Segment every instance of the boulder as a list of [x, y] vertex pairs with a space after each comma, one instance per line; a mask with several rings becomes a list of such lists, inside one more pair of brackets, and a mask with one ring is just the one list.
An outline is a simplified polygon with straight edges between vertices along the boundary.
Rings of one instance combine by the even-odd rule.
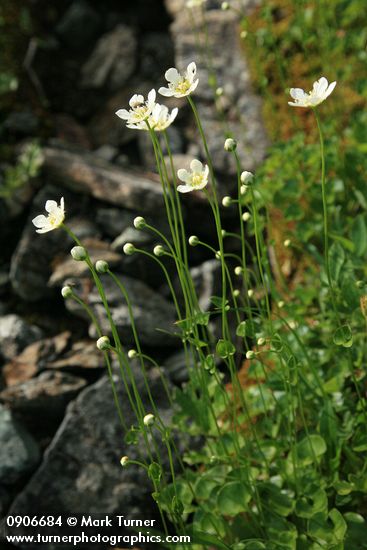
[[3, 390], [0, 394], [0, 401], [6, 405], [15, 413], [28, 417], [32, 417], [32, 422], [43, 418], [50, 422], [50, 417], [54, 418], [61, 419], [66, 407], [67, 403], [71, 400], [85, 387], [87, 383], [85, 379], [61, 372], [55, 371], [47, 371], [42, 373], [38, 376], [20, 384], [17, 384]]
[[[141, 344], [148, 346], [174, 346], [177, 341], [167, 333], [173, 333], [175, 329], [174, 325], [176, 318], [175, 310], [173, 305], [141, 281], [116, 273], [118, 278], [124, 286], [131, 302], [136, 328]], [[119, 288], [109, 276], [101, 276], [102, 281], [109, 305], [112, 317], [124, 345], [131, 345], [135, 346], [127, 304]], [[104, 334], [111, 334], [110, 326], [101, 299], [97, 290], [92, 284], [89, 278], [71, 279], [67, 283], [74, 285], [75, 293], [91, 307], [99, 323]], [[66, 301], [67, 308], [73, 313], [83, 318], [87, 318], [85, 311], [76, 301], [71, 299]], [[96, 338], [97, 334], [92, 324], [89, 332], [91, 337]]]
[[101, 25], [101, 21], [98, 12], [85, 0], [77, 0], [72, 2], [57, 25], [56, 32], [64, 44], [73, 49], [79, 49], [88, 46], [98, 35]]
[[[45, 454], [43, 462], [28, 484], [16, 498], [8, 514], [17, 515], [29, 514], [30, 509], [34, 515], [92, 513], [109, 514], [120, 514], [147, 519], [156, 517], [156, 509], [151, 495], [152, 489], [144, 469], [132, 464], [122, 470], [120, 463], [121, 456], [128, 455], [130, 459], [150, 462], [148, 451], [140, 436], [137, 443], [128, 445], [124, 440], [124, 433], [117, 414], [108, 377], [104, 376], [98, 382], [81, 392], [76, 400], [69, 405], [64, 420]], [[166, 423], [170, 417], [171, 412], [168, 407], [168, 401], [156, 370], [147, 372], [149, 388], [154, 397], [159, 414]], [[114, 378], [123, 412], [124, 420], [128, 427], [136, 425], [136, 420], [128, 403], [128, 397], [120, 378]], [[134, 371], [136, 378], [139, 394], [147, 411], [151, 410], [144, 382], [137, 367]], [[163, 464], [165, 471], [167, 466], [165, 449], [158, 435], [156, 439], [163, 458]], [[105, 546], [96, 544], [96, 550], [105, 550]], [[36, 550], [36, 546], [28, 545], [28, 550]], [[44, 550], [51, 550], [53, 546], [47, 545]]]
[[75, 192], [79, 192], [93, 197], [114, 205], [118, 205], [128, 209], [138, 210], [142, 213], [162, 213], [164, 208], [163, 195], [158, 177], [153, 175], [131, 170], [123, 170], [97, 159], [91, 154], [80, 154], [62, 149], [47, 147], [43, 149], [44, 159], [43, 171], [49, 177]]
[[17, 482], [32, 471], [37, 465], [40, 458], [40, 454], [38, 446], [30, 434], [19, 424], [14, 419], [11, 413], [4, 406], [0, 404], [0, 484], [6, 485], [10, 485]]
[[137, 42], [134, 30], [126, 25], [120, 24], [116, 28], [102, 36], [96, 44], [90, 56], [82, 68], [82, 77], [81, 86], [85, 88], [103, 89], [111, 92], [115, 92], [124, 86], [135, 70]]
[[41, 329], [34, 325], [28, 323], [18, 315], [14, 314], [9, 314], [4, 316], [0, 317], [0, 354], [7, 359], [11, 359], [16, 356], [27, 346], [33, 342], [41, 339], [43, 335]]

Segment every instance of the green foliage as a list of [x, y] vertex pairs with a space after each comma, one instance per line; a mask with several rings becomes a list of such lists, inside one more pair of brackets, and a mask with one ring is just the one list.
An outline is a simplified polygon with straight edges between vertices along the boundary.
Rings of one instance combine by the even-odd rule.
[[7, 167], [4, 174], [4, 179], [2, 183], [0, 183], [0, 198], [9, 198], [20, 188], [26, 184], [30, 179], [34, 178], [38, 175], [42, 162], [42, 158], [41, 149], [37, 142], [34, 141], [25, 146], [15, 165], [10, 167]]

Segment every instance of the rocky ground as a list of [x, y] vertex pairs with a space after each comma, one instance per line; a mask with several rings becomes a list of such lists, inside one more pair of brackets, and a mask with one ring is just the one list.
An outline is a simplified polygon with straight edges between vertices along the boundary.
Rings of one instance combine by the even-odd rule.
[[[128, 130], [113, 112], [126, 105], [131, 95], [162, 85], [165, 70], [172, 65], [183, 68], [196, 59], [201, 82], [195, 96], [223, 191], [235, 183], [234, 168], [223, 148], [225, 129], [213, 105], [213, 91], [206, 83], [209, 77], [205, 56], [197, 53], [193, 25], [182, 0], [142, 0], [131, 3], [73, 0], [51, 9], [41, 0], [33, 2], [33, 15], [38, 17], [40, 38], [36, 45], [30, 45], [20, 93], [31, 98], [9, 113], [1, 131], [10, 144], [20, 148], [36, 136], [42, 143], [42, 166], [40, 174], [10, 198], [0, 200], [0, 514], [39, 514], [57, 512], [112, 512], [128, 509], [146, 518], [154, 511], [145, 474], [133, 467], [123, 471], [118, 461], [123, 454], [136, 452], [125, 447], [101, 353], [95, 348], [95, 335], [82, 310], [73, 301], [64, 302], [59, 291], [66, 281], [74, 284], [108, 331], [99, 299], [84, 266], [70, 260], [71, 241], [62, 230], [37, 236], [30, 219], [43, 211], [45, 200], [65, 198], [68, 225], [89, 249], [92, 259], [106, 259], [129, 290], [141, 344], [166, 370], [174, 385], [184, 382], [183, 360], [176, 341], [155, 327], [171, 331], [176, 314], [157, 266], [142, 255], [125, 256], [121, 247], [130, 241], [149, 251], [157, 243], [153, 237], [132, 228], [133, 217], [141, 214], [164, 232], [166, 228], [160, 184], [156, 174], [151, 146], [145, 133]], [[224, 91], [220, 105], [238, 142], [244, 169], [253, 170], [264, 157], [267, 141], [262, 123], [260, 99], [253, 93], [239, 37], [237, 14], [219, 10], [220, 1], [207, 0], [208, 37], [212, 48], [211, 64]], [[192, 157], [204, 154], [191, 116], [183, 101], [169, 100], [168, 105], [181, 107], [177, 122], [168, 130], [177, 167], [185, 166]], [[217, 263], [193, 248], [191, 262], [203, 309], [209, 308], [209, 295], [217, 293]], [[195, 233], [209, 242], [214, 238], [210, 214], [201, 196], [188, 196], [184, 203], [188, 234]], [[127, 347], [133, 342], [128, 312], [115, 288], [106, 280], [106, 289], [116, 324]], [[170, 413], [154, 369], [149, 373], [151, 385], [157, 391], [158, 407], [164, 417]], [[131, 413], [126, 411], [128, 425], [132, 423]], [[148, 397], [142, 384], [143, 401]], [[226, 225], [234, 224], [229, 216]]]

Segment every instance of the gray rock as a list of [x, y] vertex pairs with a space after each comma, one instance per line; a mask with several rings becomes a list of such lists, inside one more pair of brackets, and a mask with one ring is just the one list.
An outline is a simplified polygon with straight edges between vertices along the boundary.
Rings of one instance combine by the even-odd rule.
[[[137, 459], [150, 462], [147, 448], [139, 437], [139, 445], [127, 445], [124, 441], [124, 434], [115, 407], [109, 380], [105, 375], [100, 381], [83, 391], [74, 402], [69, 405], [66, 415], [54, 439], [45, 454], [43, 462], [26, 487], [17, 497], [11, 507], [9, 513], [15, 515], [29, 514], [30, 509], [34, 515], [89, 513], [120, 514], [147, 519], [156, 516], [156, 509], [151, 496], [152, 489], [144, 469], [133, 465], [122, 470], [120, 463], [121, 456], [128, 455], [132, 460]], [[167, 399], [158, 374], [154, 369], [148, 373], [148, 383], [161, 417], [167, 422], [170, 417]], [[136, 421], [129, 405], [127, 394], [120, 379], [115, 379], [126, 426], [136, 425]], [[151, 409], [146, 388], [136, 369], [138, 390], [148, 413]], [[165, 452], [157, 437], [158, 444], [162, 450], [164, 464], [166, 468]], [[105, 550], [105, 546], [96, 545], [97, 550]], [[28, 550], [36, 550], [35, 546], [27, 545]], [[45, 550], [51, 550], [53, 546], [47, 545]]]
[[116, 238], [120, 234], [127, 228], [132, 226], [135, 215], [134, 213], [121, 209], [111, 207], [107, 208], [101, 207], [97, 209], [96, 217], [96, 221], [101, 231], [107, 236], [112, 238]]
[[9, 133], [24, 137], [25, 136], [32, 136], [36, 132], [38, 128], [39, 122], [36, 116], [29, 110], [22, 110], [24, 111], [13, 112], [7, 117], [4, 123], [4, 127]]
[[27, 346], [33, 342], [41, 339], [43, 335], [42, 330], [36, 326], [28, 323], [16, 314], [8, 314], [0, 318], [0, 352], [3, 357], [7, 359], [11, 359], [17, 355]]
[[95, 156], [96, 155], [103, 160], [107, 162], [112, 162], [114, 159], [118, 154], [118, 149], [115, 147], [111, 145], [107, 144], [100, 146], [97, 150], [94, 151]]
[[[196, 47], [196, 36], [187, 10], [176, 10], [174, 6], [172, 10], [176, 18], [171, 28], [175, 46], [176, 66], [183, 71], [193, 59], [198, 60], [198, 74], [200, 83], [194, 95], [213, 161], [217, 172], [226, 175], [235, 173], [235, 163], [232, 155], [225, 151], [223, 147], [226, 135], [230, 132], [239, 144], [237, 150], [244, 169], [253, 170], [263, 160], [268, 143], [261, 115], [261, 100], [253, 93], [249, 71], [240, 41], [238, 26], [238, 16], [234, 10], [225, 12], [216, 9], [208, 11], [206, 15], [208, 30], [208, 41], [213, 61], [213, 69], [217, 78], [217, 86], [223, 87], [224, 93], [218, 102], [218, 106], [223, 113], [226, 124], [221, 121], [221, 116], [215, 108], [214, 93], [208, 84], [210, 73], [206, 63], [200, 61]], [[205, 154], [197, 129], [192, 125], [186, 134], [190, 141], [201, 146], [201, 156]]]
[[15, 483], [35, 468], [40, 458], [39, 448], [30, 434], [19, 424], [14, 420], [10, 412], [4, 406], [0, 405], [0, 483], [7, 485]]
[[212, 296], [218, 296], [221, 291], [221, 284], [222, 280], [221, 275], [221, 265], [219, 261], [215, 259], [211, 259], [206, 261], [200, 265], [195, 267], [190, 270], [199, 301], [199, 304], [202, 311], [208, 311], [212, 305], [210, 300]]
[[57, 34], [66, 45], [74, 49], [79, 49], [87, 46], [95, 39], [99, 32], [101, 25], [100, 17], [97, 13], [86, 0], [75, 0], [65, 12], [56, 29]]
[[18, 384], [5, 389], [0, 394], [0, 400], [14, 412], [21, 415], [32, 416], [32, 421], [44, 417], [61, 418], [68, 402], [72, 399], [85, 387], [87, 383], [85, 379], [62, 372], [54, 371], [47, 371], [42, 373], [37, 377], [21, 384]]
[[44, 172], [49, 177], [74, 191], [80, 192], [128, 209], [139, 210], [142, 214], [151, 212], [157, 215], [163, 212], [163, 194], [158, 178], [151, 174], [145, 174], [138, 171], [122, 170], [102, 161], [97, 161], [93, 155], [87, 154], [83, 155], [65, 150], [53, 148], [44, 148]]
[[137, 42], [134, 31], [130, 27], [120, 24], [115, 29], [104, 35], [100, 38], [91, 54], [82, 69], [82, 87], [99, 89], [104, 88], [112, 92], [119, 90], [128, 80], [135, 69]]
[[151, 80], [156, 81], [161, 78], [163, 69], [163, 71], [174, 63], [172, 38], [167, 33], [157, 32], [144, 32], [141, 38], [141, 42], [139, 47], [140, 63], [139, 72], [142, 76]]
[[52, 272], [52, 263], [58, 256], [66, 253], [73, 245], [73, 240], [60, 229], [41, 235], [37, 234], [31, 220], [38, 214], [43, 213], [46, 200], [51, 199], [59, 200], [64, 195], [68, 219], [68, 225], [79, 238], [83, 239], [88, 236], [95, 236], [98, 232], [93, 224], [84, 218], [72, 218], [73, 212], [80, 211], [81, 200], [75, 195], [59, 187], [47, 186], [40, 190], [34, 200], [32, 210], [25, 226], [19, 242], [11, 260], [10, 277], [12, 286], [17, 295], [27, 301], [35, 301], [51, 295], [53, 291], [47, 284]]
[[[125, 287], [131, 302], [136, 328], [141, 344], [148, 346], [166, 346], [175, 345], [176, 340], [164, 331], [174, 332], [174, 323], [176, 319], [174, 306], [141, 281], [115, 273]], [[131, 323], [127, 305], [120, 290], [110, 277], [102, 275], [102, 281], [110, 308], [113, 320], [124, 344], [129, 345], [135, 345], [131, 328]], [[87, 279], [70, 279], [68, 283], [73, 284], [77, 294], [87, 302], [94, 312], [100, 324], [103, 334], [111, 334], [110, 326], [106, 316], [104, 308], [97, 290], [93, 287], [89, 278]], [[66, 305], [69, 310], [82, 318], [87, 318], [84, 310], [73, 300], [67, 300]], [[90, 337], [96, 338], [95, 328], [90, 326]]]

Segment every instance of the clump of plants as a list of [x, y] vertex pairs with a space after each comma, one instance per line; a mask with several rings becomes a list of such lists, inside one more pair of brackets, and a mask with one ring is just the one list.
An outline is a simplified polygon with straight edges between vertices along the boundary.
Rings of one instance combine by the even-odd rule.
[[[134, 322], [133, 310], [122, 279], [116, 277], [103, 257], [93, 264], [86, 248], [66, 225], [64, 201], [46, 201], [46, 214], [32, 220], [39, 234], [61, 228], [76, 241], [71, 253], [74, 260], [87, 263], [110, 324], [110, 334], [103, 334], [92, 310], [70, 285], [62, 289], [62, 296], [82, 304], [94, 324], [98, 335], [97, 345], [105, 358], [115, 402], [127, 444], [135, 445], [140, 437], [148, 451], [149, 460], [135, 461], [124, 455], [120, 463], [125, 469], [132, 461], [146, 470], [162, 520], [162, 547], [172, 523], [177, 534], [186, 537], [175, 548], [251, 550], [315, 550], [319, 549], [358, 550], [365, 547], [367, 474], [367, 428], [365, 355], [367, 306], [365, 283], [366, 226], [363, 213], [349, 201], [345, 209], [336, 206], [339, 194], [347, 192], [336, 178], [328, 177], [335, 158], [324, 148], [324, 101], [333, 102], [336, 83], [320, 77], [309, 92], [291, 87], [288, 116], [309, 112], [319, 138], [305, 146], [302, 135], [281, 146], [255, 176], [240, 164], [235, 138], [226, 138], [222, 144], [237, 166], [237, 192], [231, 196], [220, 197], [212, 158], [193, 96], [199, 82], [195, 63], [191, 62], [183, 74], [173, 67], [166, 72], [167, 85], [159, 89], [160, 95], [187, 100], [203, 143], [206, 157], [192, 160], [189, 170], [174, 166], [167, 130], [178, 114], [157, 102], [156, 90], [151, 90], [147, 98], [137, 93], [130, 100], [129, 107], [115, 113], [133, 130], [149, 132], [162, 188], [170, 234], [166, 236], [140, 216], [133, 221], [136, 229], [153, 233], [158, 241], [151, 253], [130, 244], [124, 245], [125, 254], [145, 254], [160, 265], [170, 289], [178, 318], [172, 332], [185, 349], [189, 382], [174, 392], [162, 374], [162, 385], [175, 413], [169, 426], [161, 417], [149, 389], [147, 371], [153, 361], [143, 351]], [[202, 312], [188, 261], [188, 246], [209, 249], [221, 268], [221, 293], [211, 298], [212, 310]], [[201, 192], [211, 210], [217, 245], [213, 247], [197, 235], [188, 235], [184, 224], [181, 201], [182, 193]], [[135, 348], [127, 351], [114, 324], [104, 288], [105, 277], [112, 277], [129, 309]], [[273, 246], [269, 215], [272, 200], [283, 210], [289, 234], [270, 257], [269, 248]], [[283, 253], [305, 260], [299, 283], [292, 286], [283, 272], [280, 258]], [[130, 359], [138, 360], [151, 401], [148, 408], [142, 403]], [[222, 220], [222, 208], [232, 208], [238, 218], [239, 233], [228, 232]], [[181, 304], [164, 263], [174, 261], [183, 297]], [[177, 437], [184, 440], [189, 436], [198, 438], [203, 444], [182, 454], [177, 448]], [[134, 426], [125, 426], [124, 407], [129, 405], [137, 417]], [[129, 403], [120, 404], [116, 384], [124, 384]], [[111, 358], [119, 362], [120, 382], [112, 376]], [[227, 237], [238, 240], [237, 252], [227, 249]], [[307, 180], [298, 162], [300, 158], [306, 168]], [[357, 187], [353, 190], [357, 198], [365, 192]], [[312, 185], [312, 197], [303, 197]], [[204, 2], [192, 2], [195, 10]]]

